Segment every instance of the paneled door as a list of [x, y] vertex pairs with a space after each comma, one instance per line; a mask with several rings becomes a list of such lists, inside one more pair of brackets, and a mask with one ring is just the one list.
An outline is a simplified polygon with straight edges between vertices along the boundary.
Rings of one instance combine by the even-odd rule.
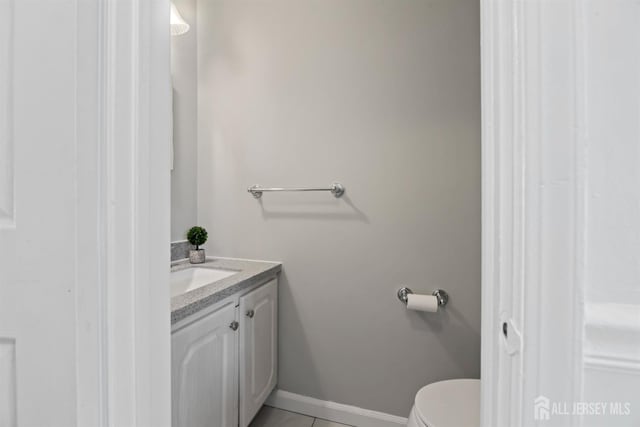
[[[78, 233], [86, 232], [77, 228], [78, 212], [76, 208], [78, 166], [76, 124], [76, 46], [75, 1], [46, 1], [0, 0], [0, 426], [76, 426], [76, 326]], [[90, 234], [85, 242], [93, 241]]]
[[0, 427], [132, 426], [137, 425], [169, 426], [170, 419], [168, 255], [169, 205], [168, 131], [169, 104], [169, 0], [69, 0], [0, 0]]
[[277, 305], [277, 280], [273, 280], [240, 298], [240, 363], [240, 427], [247, 427], [277, 383], [277, 333], [278, 329], [277, 318], [278, 314]]

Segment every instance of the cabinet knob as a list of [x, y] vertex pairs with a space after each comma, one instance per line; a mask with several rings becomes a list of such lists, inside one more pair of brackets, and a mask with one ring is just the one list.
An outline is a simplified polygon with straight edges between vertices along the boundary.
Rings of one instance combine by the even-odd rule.
[[236, 321], [234, 321], [228, 326], [234, 331], [236, 331], [238, 329], [239, 325], [240, 324]]
[[250, 318], [253, 318], [255, 313], [254, 314], [254, 310], [249, 310], [248, 312], [247, 310], [246, 316]]

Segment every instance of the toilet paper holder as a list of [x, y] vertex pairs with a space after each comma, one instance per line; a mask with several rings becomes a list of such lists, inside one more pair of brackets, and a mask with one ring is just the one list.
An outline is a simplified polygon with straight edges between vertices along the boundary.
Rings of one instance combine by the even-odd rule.
[[[438, 289], [434, 291], [433, 290], [432, 295], [436, 297], [438, 301], [438, 306], [443, 307], [447, 305], [449, 298], [448, 294], [444, 290]], [[414, 293], [409, 287], [403, 287], [398, 290], [397, 295], [398, 299], [407, 306], [408, 295]]]

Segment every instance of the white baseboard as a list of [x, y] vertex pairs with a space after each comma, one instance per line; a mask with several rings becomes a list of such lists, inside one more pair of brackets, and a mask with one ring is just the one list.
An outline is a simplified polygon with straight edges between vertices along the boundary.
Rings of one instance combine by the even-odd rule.
[[327, 401], [317, 399], [277, 389], [269, 396], [265, 404], [280, 409], [298, 413], [335, 422], [358, 427], [405, 427], [407, 423], [407, 418], [401, 417], [348, 405]]
[[640, 340], [640, 306], [635, 304], [599, 303], [587, 302], [585, 306], [584, 315], [585, 330], [583, 351], [584, 363], [585, 368], [597, 370], [614, 371], [635, 375], [640, 375], [640, 355], [637, 344]]

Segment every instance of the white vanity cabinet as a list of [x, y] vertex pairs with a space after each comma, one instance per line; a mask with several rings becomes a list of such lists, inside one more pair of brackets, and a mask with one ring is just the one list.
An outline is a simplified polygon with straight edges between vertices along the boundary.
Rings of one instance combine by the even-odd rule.
[[202, 318], [172, 333], [172, 427], [238, 427], [238, 422], [238, 359], [237, 355], [238, 343], [237, 323], [236, 318], [237, 312], [235, 304], [231, 301]]
[[275, 386], [277, 381], [277, 278], [227, 298], [175, 324], [172, 329], [172, 427], [247, 427], [250, 422]]

